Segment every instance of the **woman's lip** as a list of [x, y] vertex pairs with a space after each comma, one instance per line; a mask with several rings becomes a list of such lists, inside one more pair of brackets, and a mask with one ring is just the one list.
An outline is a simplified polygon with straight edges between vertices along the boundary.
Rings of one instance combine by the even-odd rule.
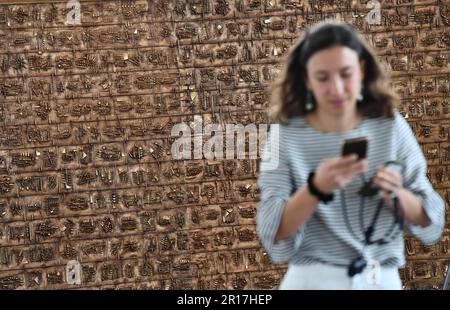
[[331, 102], [336, 105], [341, 105], [345, 103], [345, 99], [341, 100], [335, 100]]

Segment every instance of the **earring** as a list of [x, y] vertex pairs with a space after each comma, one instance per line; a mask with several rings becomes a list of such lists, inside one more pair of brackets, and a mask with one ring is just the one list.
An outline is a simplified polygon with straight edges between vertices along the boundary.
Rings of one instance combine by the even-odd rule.
[[311, 91], [307, 91], [306, 96], [306, 103], [305, 105], [306, 111], [311, 111], [314, 107], [313, 99], [312, 97], [312, 93]]
[[357, 99], [357, 102], [360, 103], [364, 100], [364, 94], [363, 96], [364, 90], [364, 85], [361, 85], [361, 89], [359, 94], [356, 99]]

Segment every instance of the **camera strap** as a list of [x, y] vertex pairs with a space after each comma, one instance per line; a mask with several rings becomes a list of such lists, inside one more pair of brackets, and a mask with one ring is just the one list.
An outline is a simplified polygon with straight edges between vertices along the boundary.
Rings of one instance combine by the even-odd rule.
[[[341, 188], [341, 201], [345, 224], [351, 235], [357, 240], [363, 244], [363, 249], [360, 256], [353, 260], [349, 266], [348, 275], [351, 277], [363, 271], [367, 267], [367, 262], [363, 255], [364, 249], [367, 246], [374, 244], [383, 245], [388, 243], [398, 237], [402, 230], [404, 224], [403, 217], [400, 213], [399, 201], [397, 196], [394, 192], [390, 193], [390, 198], [392, 199], [394, 212], [394, 219], [388, 230], [385, 233], [382, 238], [376, 240], [372, 240], [376, 225], [384, 203], [383, 197], [379, 196], [379, 201], [370, 225], [365, 230], [364, 225], [365, 199], [369, 198], [365, 195], [361, 195], [361, 204], [359, 218], [360, 227], [364, 238], [362, 239], [357, 236], [350, 224], [345, 197], [345, 191]], [[369, 272], [368, 277], [372, 277], [372, 280], [376, 282], [378, 271], [379, 273], [379, 269], [375, 268]], [[364, 175], [362, 175], [363, 184], [367, 184], [364, 179]], [[398, 229], [395, 233], [395, 228], [398, 223]], [[379, 193], [378, 189], [375, 193]], [[374, 195], [370, 195], [369, 197], [375, 196]]]
[[[383, 198], [380, 197], [378, 204], [371, 222], [369, 226], [365, 230], [364, 227], [363, 218], [365, 206], [365, 201], [366, 197], [361, 196], [361, 206], [360, 211], [359, 222], [364, 238], [362, 239], [357, 236], [350, 224], [345, 197], [345, 191], [341, 189], [341, 201], [345, 224], [347, 228], [353, 237], [357, 240], [365, 245], [371, 245], [375, 243], [380, 245], [385, 244], [395, 239], [400, 231], [403, 229], [403, 220], [400, 214], [399, 209], [399, 203], [397, 195], [391, 195], [393, 203], [394, 209], [394, 219], [388, 230], [386, 232], [383, 237], [376, 240], [372, 240], [372, 236], [375, 230], [376, 224], [378, 220], [382, 208], [384, 204]], [[399, 230], [396, 235], [392, 235], [392, 234], [397, 223], [399, 226]]]

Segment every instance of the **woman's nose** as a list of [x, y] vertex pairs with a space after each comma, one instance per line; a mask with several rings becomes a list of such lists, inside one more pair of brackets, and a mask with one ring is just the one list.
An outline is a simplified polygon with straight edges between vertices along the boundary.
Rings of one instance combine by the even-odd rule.
[[333, 79], [331, 81], [330, 89], [331, 95], [336, 96], [340, 96], [344, 94], [344, 84], [342, 80], [343, 79], [337, 78]]

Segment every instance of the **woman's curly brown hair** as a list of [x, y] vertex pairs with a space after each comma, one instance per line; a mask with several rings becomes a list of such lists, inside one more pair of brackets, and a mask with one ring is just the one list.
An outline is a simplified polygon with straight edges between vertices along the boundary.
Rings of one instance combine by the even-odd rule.
[[307, 62], [312, 55], [321, 50], [337, 46], [344, 46], [353, 50], [358, 54], [359, 60], [364, 62], [363, 100], [358, 103], [358, 110], [368, 117], [379, 117], [383, 116], [392, 117], [398, 98], [392, 89], [386, 71], [377, 60], [374, 52], [367, 42], [357, 31], [347, 24], [333, 20], [326, 20], [315, 25], [292, 47], [287, 55], [286, 64], [280, 79], [272, 86], [272, 109], [270, 115], [272, 121], [285, 123], [290, 117], [303, 116], [311, 112], [306, 109], [306, 96], [307, 90], [305, 80], [307, 75], [306, 66]]

